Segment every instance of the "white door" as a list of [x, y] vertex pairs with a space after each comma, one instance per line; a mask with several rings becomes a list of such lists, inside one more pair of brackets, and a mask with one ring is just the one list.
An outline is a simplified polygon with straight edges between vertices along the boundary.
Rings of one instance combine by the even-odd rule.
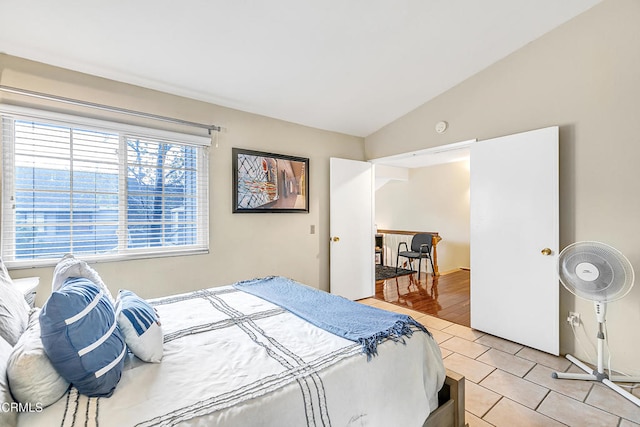
[[556, 272], [559, 238], [558, 126], [477, 142], [471, 146], [470, 160], [471, 226], [470, 235], [471, 255], [471, 327], [524, 345], [557, 355], [559, 351], [559, 284]]
[[352, 300], [373, 296], [375, 292], [374, 271], [374, 212], [373, 191], [374, 175], [372, 163], [335, 158], [330, 158], [330, 292]]

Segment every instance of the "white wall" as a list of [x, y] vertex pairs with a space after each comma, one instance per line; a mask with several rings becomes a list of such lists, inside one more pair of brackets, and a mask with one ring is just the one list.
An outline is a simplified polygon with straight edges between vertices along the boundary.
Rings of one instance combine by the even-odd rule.
[[[103, 263], [93, 265], [111, 289], [128, 288], [146, 298], [231, 283], [240, 280], [269, 275], [283, 275], [324, 290], [329, 290], [329, 217], [329, 156], [364, 160], [363, 138], [324, 131], [120, 83], [0, 54], [0, 84], [103, 104], [204, 123], [213, 123], [225, 128], [219, 139], [219, 148], [210, 148], [210, 254], [202, 255]], [[232, 176], [231, 147], [247, 148], [310, 158], [310, 213], [280, 214], [232, 214]], [[11, 270], [12, 277], [41, 276], [41, 281], [36, 300], [40, 306], [49, 295], [53, 268]], [[0, 92], [0, 102], [5, 102], [66, 112], [80, 110], [78, 108]], [[81, 108], [81, 113], [109, 119], [157, 126], [160, 124]], [[316, 230], [315, 234], [309, 234], [313, 224]], [[172, 125], [171, 130], [182, 130]]]
[[376, 192], [376, 200], [375, 221], [379, 229], [422, 231], [437, 231], [443, 240], [437, 246], [439, 271], [443, 273], [458, 268], [470, 266], [469, 231], [470, 224], [469, 189], [469, 161], [460, 161], [419, 168], [409, 169], [409, 177], [407, 181], [391, 180]]
[[[640, 3], [636, 0], [605, 0], [605, 1], [366, 138], [365, 147], [367, 158], [376, 158], [476, 138], [480, 140], [555, 125], [560, 125], [560, 242], [563, 247], [575, 241], [598, 240], [616, 247], [626, 255], [640, 276], [640, 166], [640, 124], [639, 115], [640, 84]], [[640, 336], [640, 286], [636, 285], [627, 297], [609, 305], [607, 320], [613, 367], [629, 373], [640, 374], [640, 366], [637, 362]], [[573, 352], [584, 358], [593, 360], [593, 354], [584, 354], [564, 320], [569, 310], [581, 312], [587, 336], [595, 340], [596, 326], [591, 303], [575, 297], [559, 286], [561, 295], [561, 352]], [[445, 134], [437, 134], [432, 127], [440, 120], [447, 120], [450, 126]]]

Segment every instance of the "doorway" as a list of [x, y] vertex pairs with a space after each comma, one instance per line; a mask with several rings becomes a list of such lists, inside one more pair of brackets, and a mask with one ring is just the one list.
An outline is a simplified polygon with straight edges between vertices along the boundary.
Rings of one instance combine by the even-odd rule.
[[[470, 196], [469, 147], [474, 140], [470, 140], [435, 148], [372, 160], [376, 167], [375, 223], [378, 229], [415, 230], [427, 232], [436, 231], [444, 238], [438, 245], [438, 259], [440, 276], [433, 277], [430, 266], [428, 275], [422, 274], [419, 281], [416, 273], [376, 282], [376, 297], [406, 307], [465, 326], [470, 326], [470, 289], [469, 285], [470, 249]], [[396, 247], [385, 249], [384, 264], [394, 266]]]
[[[469, 162], [473, 162], [470, 177], [469, 195], [470, 227], [469, 244], [471, 276], [470, 297], [473, 302], [471, 309], [471, 325], [475, 329], [553, 354], [558, 354], [559, 340], [559, 294], [555, 256], [558, 252], [559, 202], [558, 157], [559, 127], [554, 126], [490, 139], [471, 145]], [[404, 203], [389, 203], [395, 206], [404, 206], [403, 211], [422, 219], [429, 209], [416, 209], [415, 202], [431, 196], [433, 189], [451, 183], [437, 177], [422, 192], [414, 191], [404, 196]], [[393, 225], [393, 228], [420, 230], [424, 225]], [[441, 237], [447, 239], [447, 233], [440, 228]], [[394, 222], [406, 220], [390, 216]], [[376, 222], [380, 206], [376, 203]], [[472, 252], [470, 241], [475, 242]]]

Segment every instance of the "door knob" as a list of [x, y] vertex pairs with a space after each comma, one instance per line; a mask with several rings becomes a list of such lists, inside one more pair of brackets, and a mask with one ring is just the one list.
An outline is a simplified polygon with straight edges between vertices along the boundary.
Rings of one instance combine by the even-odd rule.
[[334, 242], [338, 242], [340, 239], [340, 238], [336, 236], [337, 237], [333, 237], [332, 239]]
[[549, 248], [545, 248], [541, 250], [541, 254], [545, 256], [548, 256], [552, 254], [552, 250]]

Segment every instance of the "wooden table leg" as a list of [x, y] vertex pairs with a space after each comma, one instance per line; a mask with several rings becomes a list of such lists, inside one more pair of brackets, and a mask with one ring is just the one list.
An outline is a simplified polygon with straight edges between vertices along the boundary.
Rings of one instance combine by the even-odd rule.
[[433, 264], [434, 270], [434, 276], [438, 276], [440, 275], [439, 270], [437, 259], [437, 245], [440, 240], [442, 240], [443, 239], [439, 236], [434, 235], [432, 238], [433, 256], [433, 260], [434, 266]]

